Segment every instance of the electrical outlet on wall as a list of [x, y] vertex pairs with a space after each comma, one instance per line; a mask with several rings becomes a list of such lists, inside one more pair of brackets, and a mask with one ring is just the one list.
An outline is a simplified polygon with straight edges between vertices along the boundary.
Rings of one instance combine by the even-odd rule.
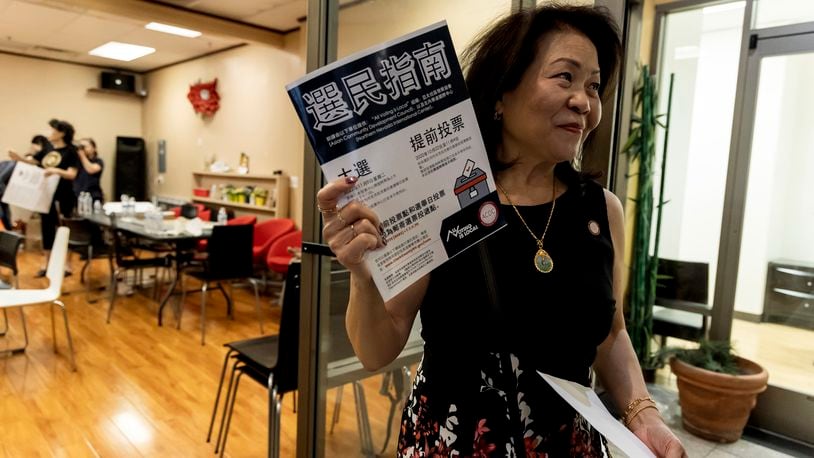
[[291, 176], [290, 179], [290, 188], [295, 189], [299, 187], [299, 177], [297, 176]]

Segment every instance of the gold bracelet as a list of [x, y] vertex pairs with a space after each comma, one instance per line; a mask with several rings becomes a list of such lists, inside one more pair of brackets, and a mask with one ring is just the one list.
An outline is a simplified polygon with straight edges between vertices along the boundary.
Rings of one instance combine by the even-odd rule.
[[634, 418], [640, 413], [645, 410], [649, 408], [652, 408], [658, 411], [658, 409], [655, 404], [645, 404], [640, 408], [636, 410], [630, 416], [625, 418], [624, 423], [625, 426], [628, 427]]
[[633, 411], [633, 409], [641, 403], [645, 401], [651, 401], [655, 406], [655, 403], [651, 397], [648, 396], [635, 399], [628, 404], [621, 418], [627, 418], [629, 414]]

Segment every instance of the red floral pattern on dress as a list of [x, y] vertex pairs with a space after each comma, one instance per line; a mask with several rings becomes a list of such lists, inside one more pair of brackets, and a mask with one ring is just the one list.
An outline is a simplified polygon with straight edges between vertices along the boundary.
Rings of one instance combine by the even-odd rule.
[[[446, 415], [431, 411], [425, 391], [425, 380], [421, 364], [418, 368], [412, 393], [404, 409], [398, 445], [398, 457], [410, 458], [463, 457], [470, 458], [509, 457], [545, 458], [566, 456], [577, 457], [604, 457], [607, 449], [604, 440], [584, 418], [574, 412], [573, 416], [552, 431], [540, 431], [534, 419], [536, 415], [544, 415], [541, 404], [529, 404], [529, 399], [521, 389], [523, 384], [518, 382], [514, 392], [516, 396], [509, 396], [498, 381], [506, 379], [500, 371], [506, 369], [499, 361], [492, 364], [486, 364], [481, 374], [481, 386], [478, 404], [492, 406], [485, 417], [479, 416], [470, 427], [475, 430], [468, 433], [463, 429], [459, 421], [460, 412], [455, 404], [449, 404]], [[511, 355], [511, 371], [518, 381], [524, 372], [516, 358]], [[461, 438], [472, 437], [471, 451], [464, 455]], [[512, 418], [511, 409], [517, 409], [516, 423], [506, 419]], [[515, 434], [522, 436], [522, 443], [515, 447]], [[517, 424], [514, 431], [506, 431], [505, 426]], [[495, 429], [494, 424], [503, 424], [503, 430]], [[516, 398], [516, 402], [508, 401]]]

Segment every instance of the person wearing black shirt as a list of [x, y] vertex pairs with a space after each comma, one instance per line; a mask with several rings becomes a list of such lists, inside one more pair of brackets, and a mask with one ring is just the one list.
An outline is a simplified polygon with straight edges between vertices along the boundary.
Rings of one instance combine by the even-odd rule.
[[[404, 348], [416, 319], [420, 319], [425, 351], [403, 412], [397, 456], [429, 456], [608, 457], [608, 441], [540, 376], [539, 371], [589, 388], [593, 371], [623, 415], [623, 424], [659, 458], [685, 458], [686, 450], [661, 417], [649, 393], [625, 327], [623, 295], [625, 223], [621, 201], [580, 167], [592, 148], [582, 149], [601, 120], [602, 102], [613, 93], [622, 50], [618, 28], [607, 8], [547, 4], [521, 9], [491, 24], [463, 54], [467, 86], [494, 177], [498, 202], [492, 209], [503, 214], [507, 226], [436, 268], [387, 301], [381, 295], [368, 265], [387, 243], [385, 229], [375, 211], [357, 199], [339, 208], [337, 204], [360, 184], [355, 176], [330, 182], [317, 193], [317, 208], [323, 216], [323, 236], [338, 260], [350, 273], [350, 293], [345, 323], [348, 337], [363, 367], [375, 371], [390, 365]], [[396, 232], [390, 241], [395, 244], [412, 233]], [[459, 205], [452, 197], [446, 208]]]
[[[30, 152], [24, 157], [13, 151], [9, 151], [9, 156], [13, 159], [45, 168], [45, 176], [58, 175], [60, 180], [55, 193], [49, 213], [41, 215], [42, 240], [45, 258], [43, 266], [47, 265], [47, 261], [53, 244], [59, 220], [57, 212], [57, 207], [63, 216], [71, 216], [76, 205], [76, 199], [72, 187], [72, 182], [77, 176], [79, 165], [79, 160], [76, 148], [73, 144], [74, 128], [68, 121], [52, 119], [48, 122], [52, 129], [49, 139], [53, 149], [42, 147], [34, 153]], [[37, 272], [36, 277], [45, 277], [46, 269], [44, 267]], [[66, 269], [66, 275], [70, 275], [70, 271]]]
[[104, 167], [103, 161], [98, 155], [95, 141], [91, 138], [84, 138], [79, 140], [78, 151], [78, 157], [81, 167], [79, 167], [77, 176], [73, 184], [73, 189], [77, 199], [82, 192], [89, 192], [94, 202], [97, 201], [104, 202], [103, 194], [100, 183]]

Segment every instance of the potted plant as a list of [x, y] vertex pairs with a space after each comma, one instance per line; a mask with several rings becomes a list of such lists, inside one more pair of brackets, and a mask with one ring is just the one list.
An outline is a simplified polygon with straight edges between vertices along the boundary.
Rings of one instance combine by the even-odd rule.
[[660, 360], [670, 356], [670, 366], [677, 379], [683, 427], [694, 435], [713, 441], [727, 443], [737, 441], [741, 436], [745, 425], [756, 402], [757, 395], [766, 390], [768, 381], [768, 372], [755, 362], [735, 355], [729, 342], [701, 340], [697, 349], [664, 348], [657, 354]]
[[[635, 194], [629, 199], [636, 205], [633, 209], [634, 224], [626, 317], [627, 329], [646, 381], [654, 382], [655, 372], [659, 365], [650, 348], [652, 336], [652, 309], [655, 299], [657, 276], [659, 240], [662, 213], [669, 119], [673, 81], [671, 74], [669, 88], [667, 114], [656, 114], [658, 103], [655, 80], [646, 65], [641, 67], [633, 93], [633, 103], [634, 113], [631, 118], [631, 127], [628, 138], [621, 151], [627, 158], [630, 170], [638, 171], [627, 177], [633, 179], [627, 188]], [[657, 201], [654, 195], [654, 178], [656, 174], [656, 130], [660, 127], [664, 128], [664, 147], [662, 152], [660, 188]], [[653, 221], [654, 206], [656, 211], [656, 223], [654, 228]], [[666, 123], [660, 120], [666, 115]]]
[[253, 192], [255, 205], [261, 206], [265, 206], [268, 194], [268, 190], [262, 187], [255, 187]]

